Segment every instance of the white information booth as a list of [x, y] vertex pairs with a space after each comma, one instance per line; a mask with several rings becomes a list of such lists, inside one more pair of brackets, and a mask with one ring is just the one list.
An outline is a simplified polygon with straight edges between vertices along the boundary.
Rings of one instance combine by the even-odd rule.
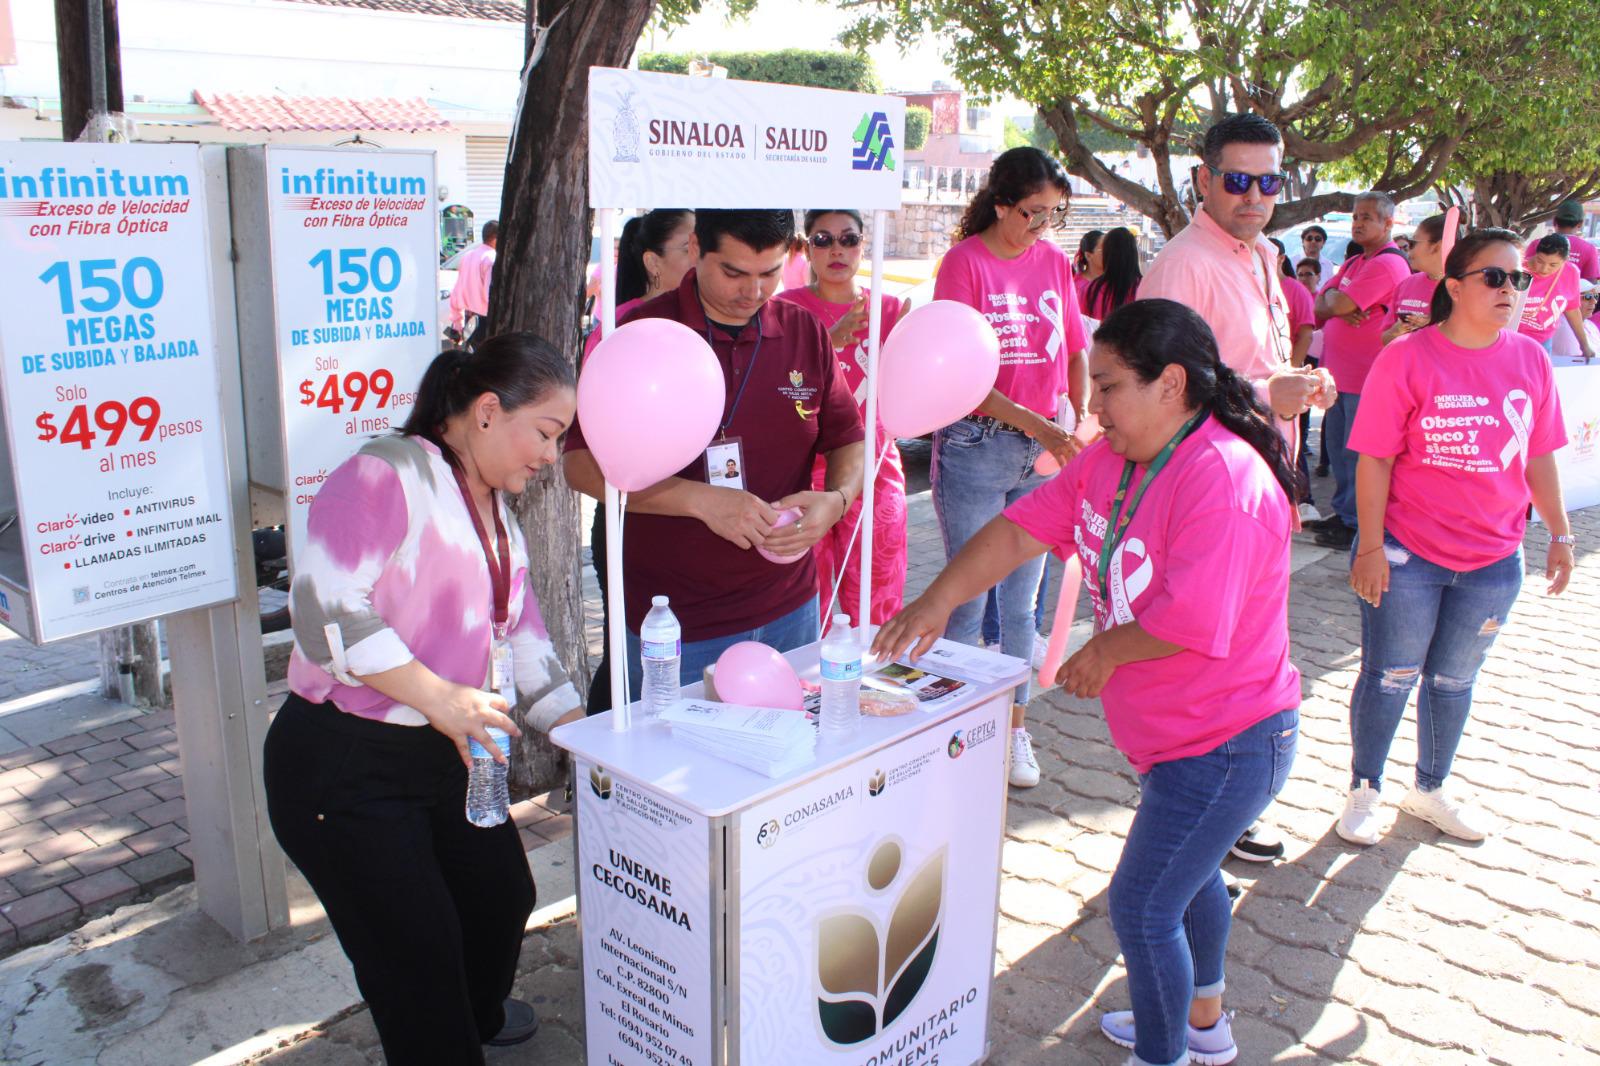
[[[819, 743], [812, 763], [773, 779], [677, 742], [667, 724], [635, 720], [626, 706], [556, 730], [551, 740], [573, 753], [577, 778], [575, 841], [589, 1063], [771, 1066], [879, 1063], [970, 1064], [986, 1058], [1006, 792], [1006, 763], [1012, 689], [1028, 670], [1020, 660], [943, 644], [967, 664], [938, 672], [967, 682], [951, 700], [895, 718], [865, 718], [848, 741]], [[602, 213], [602, 327], [614, 327], [613, 209], [641, 206], [709, 208], [855, 208], [873, 212], [872, 291], [881, 291], [885, 213], [899, 207], [904, 104], [897, 98], [596, 68], [590, 71], [590, 204]], [[880, 302], [870, 300], [864, 513], [871, 515]], [[613, 693], [625, 692], [621, 553], [609, 552]], [[801, 678], [818, 678], [818, 648], [814, 645], [787, 654]], [[620, 544], [619, 494], [607, 485], [608, 542]], [[869, 617], [870, 566], [863, 568], [860, 618]], [[861, 528], [862, 559], [871, 559], [871, 525]]]
[[1600, 504], [1600, 366], [1584, 364], [1581, 357], [1553, 359], [1555, 380], [1567, 433], [1567, 445], [1555, 454], [1566, 504], [1570, 512]]

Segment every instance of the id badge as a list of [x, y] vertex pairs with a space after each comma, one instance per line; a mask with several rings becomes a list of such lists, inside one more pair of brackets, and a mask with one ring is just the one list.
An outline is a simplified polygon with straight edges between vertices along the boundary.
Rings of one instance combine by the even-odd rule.
[[490, 686], [492, 691], [502, 696], [509, 706], [515, 706], [516, 700], [513, 651], [509, 641], [501, 639], [492, 643]]
[[714, 441], [707, 448], [705, 454], [708, 484], [714, 486], [741, 490], [745, 489], [745, 467], [742, 452], [741, 438], [728, 438]]

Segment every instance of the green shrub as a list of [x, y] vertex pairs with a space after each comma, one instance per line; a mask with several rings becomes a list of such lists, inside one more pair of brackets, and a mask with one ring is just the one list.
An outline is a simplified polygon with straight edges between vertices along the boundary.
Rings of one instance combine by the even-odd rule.
[[699, 59], [724, 67], [732, 79], [871, 93], [879, 92], [879, 83], [870, 57], [856, 53], [794, 49], [767, 52], [649, 53], [640, 56], [639, 70], [680, 74], [687, 73], [691, 61]]

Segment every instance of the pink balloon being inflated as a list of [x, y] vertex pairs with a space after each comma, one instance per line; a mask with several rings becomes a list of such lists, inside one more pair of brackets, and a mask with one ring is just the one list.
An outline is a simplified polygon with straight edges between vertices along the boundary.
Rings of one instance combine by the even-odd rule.
[[739, 705], [784, 709], [797, 711], [803, 709], [803, 689], [795, 670], [782, 655], [770, 646], [754, 641], [743, 641], [730, 646], [717, 660], [714, 677], [714, 687], [720, 701]]
[[974, 308], [952, 300], [936, 300], [916, 308], [900, 319], [883, 343], [880, 360], [879, 417], [887, 432], [895, 437], [918, 437], [953, 423], [975, 410], [992, 389], [999, 367], [999, 340], [989, 322]]
[[[801, 552], [789, 555], [777, 555], [770, 552], [764, 547], [759, 546], [755, 549], [761, 556], [769, 561], [780, 564], [791, 564], [805, 557], [807, 552]], [[801, 517], [801, 512], [795, 508], [788, 508], [779, 512], [777, 519], [772, 528], [775, 530], [792, 524]]]
[[645, 489], [682, 470], [701, 455], [717, 430], [725, 406], [726, 388], [722, 367], [702, 336], [683, 324], [665, 318], [646, 318], [622, 325], [605, 337], [588, 356], [577, 384], [577, 403], [584, 439], [609, 484], [628, 492]]
[[[1086, 446], [1097, 438], [1101, 432], [1097, 418], [1090, 413], [1074, 429], [1073, 434]], [[1062, 468], [1050, 451], [1043, 451], [1036, 459], [1034, 466], [1035, 471], [1042, 476], [1051, 476]]]

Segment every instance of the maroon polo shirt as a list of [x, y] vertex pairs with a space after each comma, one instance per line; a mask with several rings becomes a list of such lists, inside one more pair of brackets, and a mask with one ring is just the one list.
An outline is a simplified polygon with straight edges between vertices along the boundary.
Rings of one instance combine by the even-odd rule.
[[[723, 330], [707, 323], [700, 302], [694, 270], [689, 271], [679, 288], [636, 307], [623, 321], [654, 317], [676, 320], [708, 338], [725, 376], [727, 437], [741, 439], [745, 489], [770, 503], [810, 487], [814, 457], [864, 439], [859, 411], [838, 368], [827, 332], [820, 320], [799, 305], [771, 299], [759, 312], [760, 343], [755, 319], [733, 339]], [[776, 564], [719, 536], [697, 518], [628, 513], [623, 527], [626, 626], [637, 634], [654, 595], [668, 595], [687, 642], [711, 639], [759, 627], [795, 610], [817, 594], [817, 576], [811, 554], [792, 564]], [[706, 484], [704, 454], [675, 475]], [[580, 422], [575, 419], [565, 443], [566, 450], [587, 449]], [[741, 399], [734, 401], [747, 377]]]

